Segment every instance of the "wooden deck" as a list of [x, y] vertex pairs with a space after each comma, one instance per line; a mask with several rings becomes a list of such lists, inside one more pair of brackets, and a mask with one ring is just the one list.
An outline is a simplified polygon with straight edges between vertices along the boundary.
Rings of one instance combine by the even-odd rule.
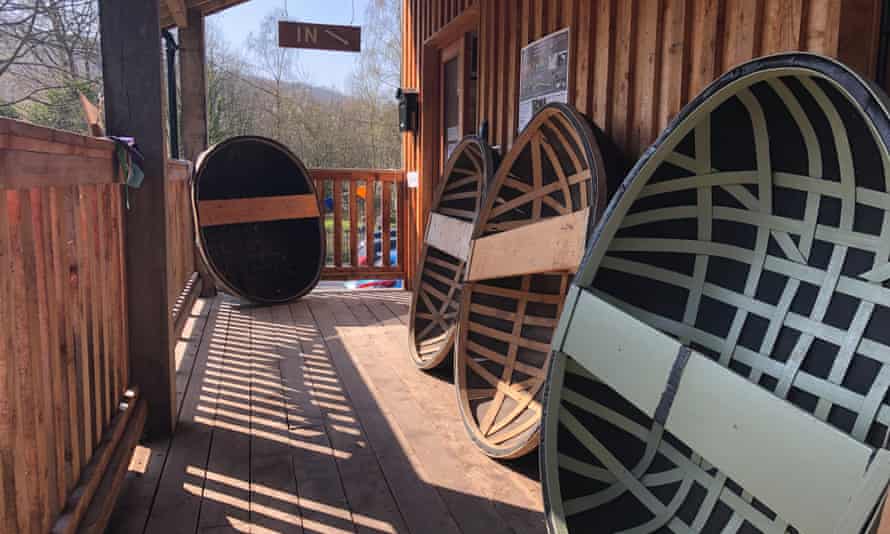
[[409, 293], [401, 291], [316, 291], [294, 304], [271, 307], [244, 307], [228, 297], [197, 301], [177, 349], [180, 419], [174, 438], [145, 443], [137, 449], [109, 533], [278, 532], [521, 533], [545, 531], [535, 455], [510, 463], [498, 463], [483, 456], [469, 441], [459, 415], [450, 369], [439, 373], [418, 372], [407, 356], [407, 320]]

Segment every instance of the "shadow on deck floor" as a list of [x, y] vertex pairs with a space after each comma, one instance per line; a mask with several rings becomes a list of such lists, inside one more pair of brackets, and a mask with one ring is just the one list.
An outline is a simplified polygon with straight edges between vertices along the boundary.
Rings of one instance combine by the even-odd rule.
[[109, 533], [294, 532], [532, 533], [545, 531], [535, 454], [510, 464], [487, 459], [471, 444], [461, 421], [449, 372], [424, 373], [414, 368], [407, 354], [407, 320], [409, 292], [376, 290], [359, 292], [317, 291], [293, 304], [270, 307], [250, 307], [224, 296], [197, 302], [177, 349], [180, 419], [174, 438], [146, 442], [138, 448], [109, 529]]

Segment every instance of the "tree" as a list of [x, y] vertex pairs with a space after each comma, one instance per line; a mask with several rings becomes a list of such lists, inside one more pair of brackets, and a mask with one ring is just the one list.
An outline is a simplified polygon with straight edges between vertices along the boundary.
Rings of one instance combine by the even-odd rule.
[[274, 10], [264, 18], [258, 33], [251, 33], [248, 37], [248, 46], [252, 53], [257, 65], [256, 69], [257, 77], [269, 80], [271, 84], [263, 84], [257, 88], [266, 92], [271, 97], [272, 107], [269, 111], [270, 118], [274, 127], [275, 138], [282, 138], [282, 125], [289, 114], [285, 104], [293, 104], [285, 93], [287, 84], [299, 78], [299, 69], [297, 51], [293, 49], [279, 47], [277, 39], [277, 21], [285, 17], [285, 10]]
[[83, 93], [89, 100], [95, 102], [98, 96], [94, 86], [86, 83], [71, 81], [64, 87], [46, 90], [39, 101], [26, 102], [22, 107], [24, 115], [29, 122], [53, 128], [71, 131], [82, 131], [87, 128], [79, 98], [79, 93]]
[[[0, 94], [8, 95], [0, 104], [0, 108], [10, 108], [24, 104], [19, 111], [31, 121], [30, 112], [37, 113], [36, 119], [73, 125], [80, 112], [77, 104], [77, 89], [95, 95], [101, 84], [100, 54], [98, 44], [98, 11], [96, 0], [0, 0], [0, 90]], [[47, 113], [69, 113], [64, 117], [48, 118]], [[81, 119], [79, 131], [85, 126]]]
[[350, 86], [352, 94], [360, 101], [358, 118], [359, 126], [367, 140], [365, 158], [369, 166], [380, 167], [397, 167], [401, 165], [401, 144], [397, 129], [397, 107], [394, 101], [395, 88], [399, 87], [401, 62], [400, 0], [373, 0], [365, 10], [365, 24], [363, 31], [363, 50], [358, 66], [351, 78]]

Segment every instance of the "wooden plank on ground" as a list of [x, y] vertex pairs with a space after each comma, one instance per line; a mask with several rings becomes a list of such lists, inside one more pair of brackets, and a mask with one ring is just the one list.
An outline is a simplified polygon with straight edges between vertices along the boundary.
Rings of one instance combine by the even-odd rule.
[[[315, 363], [313, 372], [323, 379], [326, 369], [332, 369], [340, 380], [332, 384], [329, 400], [320, 395], [318, 401], [326, 415], [325, 422], [333, 447], [351, 456], [337, 459], [346, 495], [354, 514], [357, 530], [371, 532], [376, 529], [362, 518], [373, 518], [377, 529], [384, 526], [397, 532], [408, 531], [407, 522], [412, 525], [411, 532], [447, 532], [448, 523], [440, 514], [441, 504], [434, 499], [420, 499], [426, 507], [421, 514], [417, 506], [399, 506], [394, 496], [410, 499], [430, 494], [399, 450], [398, 440], [392, 433], [391, 426], [375, 397], [356, 368], [341, 336], [341, 329], [355, 327], [355, 321], [331, 307], [326, 298], [314, 295], [292, 306], [295, 319], [299, 321], [309, 312], [315, 320], [329, 358], [329, 363], [322, 361]], [[351, 420], [348, 433], [343, 431], [344, 425], [332, 422], [329, 417], [332, 413]], [[347, 411], [339, 410], [335, 399], [348, 394], [348, 401], [338, 405], [351, 404]], [[339, 394], [336, 390], [341, 383], [343, 388]]]
[[[516, 532], [542, 532], [544, 527], [539, 483], [501, 463], [493, 462], [480, 454], [467, 435], [456, 404], [453, 400], [454, 392], [452, 383], [426, 373], [419, 373], [404, 355], [404, 344], [408, 342], [407, 329], [390, 307], [395, 292], [378, 296], [378, 292], [363, 292], [350, 308], [359, 320], [374, 332], [370, 336], [373, 352], [380, 357], [373, 363], [383, 377], [391, 376], [400, 377], [413, 403], [388, 407], [398, 414], [398, 424], [404, 431], [423, 468], [424, 479], [436, 487], [464, 532], [487, 527], [479, 517], [478, 507], [491, 503], [502, 524]], [[530, 464], [526, 459], [516, 463], [521, 466]]]
[[[297, 485], [298, 499], [303, 528], [308, 531], [329, 532], [335, 533], [355, 531], [352, 513], [345, 495], [333, 450], [322, 420], [324, 416], [320, 407], [316, 403], [314, 394], [318, 391], [329, 391], [335, 387], [327, 377], [315, 377], [307, 360], [324, 360], [326, 356], [323, 340], [318, 332], [312, 317], [306, 310], [294, 316], [289, 306], [278, 306], [273, 311], [273, 320], [279, 327], [284, 337], [283, 342], [279, 344], [283, 382], [287, 392], [287, 420], [292, 439], [296, 443], [291, 456], [294, 477]], [[347, 416], [336, 414], [342, 424]]]
[[250, 402], [249, 413], [250, 435], [250, 528], [261, 531], [302, 533], [302, 526], [296, 482], [290, 455], [293, 448], [286, 413], [286, 394], [282, 378], [280, 344], [288, 342], [287, 336], [273, 320], [271, 307], [249, 309], [251, 335], [250, 340]]
[[[216, 390], [218, 398], [212, 407], [199, 404], [198, 409], [201, 418], [196, 420], [213, 426], [213, 436], [206, 470], [192, 470], [196, 476], [205, 476], [198, 528], [202, 529], [230, 525], [231, 521], [249, 522], [250, 438], [249, 411], [250, 397], [250, 321], [248, 313], [232, 299], [222, 305], [228, 307], [229, 320], [224, 348], [220, 353], [212, 353], [205, 371], [205, 383]], [[221, 400], [232, 400], [228, 404]]]
[[[459, 449], [458, 456], [474, 465], [470, 472], [478, 473], [478, 479], [486, 481], [492, 489], [490, 497], [498, 508], [503, 505], [521, 507], [523, 515], [530, 510], [533, 517], [538, 518], [543, 509], [541, 488], [537, 471], [537, 457], [532, 455], [514, 461], [492, 462], [485, 456], [479, 454], [467, 435], [456, 403], [440, 400], [451, 399], [454, 393], [451, 376], [446, 379], [427, 373], [418, 375], [415, 371], [415, 380], [406, 379], [411, 391], [429, 413], [430, 419], [438, 425], [441, 438]], [[392, 349], [383, 353], [394, 362], [394, 367], [409, 369], [402, 352], [396, 350], [400, 336], [406, 339], [409, 320], [409, 294], [402, 291], [376, 292], [362, 295], [362, 300], [380, 322], [386, 325], [395, 325], [398, 320], [404, 328], [396, 328], [392, 335], [387, 334], [385, 339], [395, 344]]]
[[[205, 383], [208, 360], [213, 353], [214, 357], [224, 351], [229, 317], [228, 303], [221, 298], [213, 299], [207, 323], [201, 338], [192, 376], [183, 401], [176, 433], [165, 456], [155, 456], [155, 450], [164, 450], [164, 441], [151, 443], [152, 457], [147, 477], [159, 479], [155, 498], [150, 498], [154, 491], [150, 484], [145, 484], [149, 499], [147, 508], [141, 490], [132, 503], [134, 513], [144, 517], [145, 532], [163, 534], [194, 533], [197, 527], [203, 477], [187, 471], [189, 467], [203, 470], [206, 466], [213, 430], [213, 415], [206, 412], [214, 408], [217, 400], [216, 386]], [[154, 467], [161, 465], [162, 469], [155, 474]]]

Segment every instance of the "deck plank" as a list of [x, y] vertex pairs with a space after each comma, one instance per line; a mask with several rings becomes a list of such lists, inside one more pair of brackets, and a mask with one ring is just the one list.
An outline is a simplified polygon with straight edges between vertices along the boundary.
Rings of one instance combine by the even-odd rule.
[[[215, 387], [217, 400], [208, 400], [204, 406], [198, 406], [203, 418], [204, 423], [214, 428], [206, 471], [192, 468], [193, 475], [205, 477], [198, 526], [198, 533], [209, 528], [229, 525], [237, 521], [249, 522], [250, 443], [249, 413], [251, 384], [251, 337], [250, 314], [240, 305], [229, 299], [228, 304], [228, 324], [223, 350], [218, 353], [211, 353], [205, 378], [209, 390]], [[221, 401], [230, 400], [230, 404]]]
[[[413, 368], [407, 356], [408, 293], [400, 291], [331, 292], [322, 289], [292, 304], [259, 308], [244, 306], [226, 295], [205, 302], [204, 316], [198, 317], [183, 353], [178, 386], [187, 388], [181, 398], [180, 422], [172, 440], [144, 443], [131, 464], [130, 480], [110, 525], [110, 532], [174, 534], [180, 533], [275, 532], [301, 533], [478, 532], [544, 533], [540, 488], [531, 458], [522, 464], [494, 462], [477, 452], [463, 429], [449, 373], [422, 373]], [[192, 357], [195, 365], [189, 376], [187, 369]]]
[[108, 534], [126, 534], [144, 532], [154, 502], [156, 521], [164, 515], [166, 510], [181, 510], [176, 515], [180, 526], [167, 529], [164, 533], [194, 532], [201, 496], [180, 496], [182, 479], [173, 473], [184, 473], [186, 466], [199, 459], [203, 452], [205, 460], [209, 439], [209, 430], [202, 433], [194, 422], [195, 409], [200, 393], [200, 386], [188, 388], [189, 384], [201, 384], [214, 329], [211, 325], [218, 324], [218, 300], [201, 300], [194, 305], [192, 316], [187, 321], [175, 352], [185, 355], [177, 369], [178, 396], [181, 396], [179, 420], [174, 438], [151, 440], [137, 446], [130, 464], [127, 480], [119, 498], [117, 508], [109, 523]]
[[311, 354], [313, 344], [324, 346], [310, 315], [297, 321], [292, 314], [289, 306], [278, 306], [273, 311], [273, 320], [280, 332], [279, 353], [282, 357], [281, 366], [283, 381], [287, 393], [286, 410], [289, 431], [295, 446], [291, 455], [292, 466], [297, 488], [299, 509], [304, 530], [312, 532], [349, 533], [355, 531], [352, 516], [343, 489], [333, 450], [322, 420], [323, 415], [320, 408], [314, 403], [312, 372], [304, 372], [306, 365], [306, 354]]
[[361, 364], [369, 379], [380, 393], [380, 400], [387, 410], [397, 415], [392, 423], [405, 435], [410, 455], [414, 457], [415, 469], [419, 470], [424, 480], [436, 480], [444, 485], [435, 489], [462, 533], [490, 533], [507, 533], [511, 530], [500, 518], [489, 501], [459, 490], [453, 490], [469, 479], [463, 465], [437, 431], [425, 408], [413, 398], [407, 385], [384, 357], [382, 345], [389, 345], [382, 338], [391, 333], [389, 328], [378, 323], [359, 299], [340, 300], [337, 305], [344, 305], [354, 314], [361, 329], [350, 334], [350, 348], [356, 354], [361, 354]]
[[303, 533], [303, 529], [291, 453], [293, 449], [286, 412], [286, 393], [281, 368], [282, 360], [289, 355], [280, 350], [281, 343], [285, 341], [283, 333], [273, 320], [272, 308], [266, 307], [251, 310], [251, 391], [250, 414], [251, 446], [250, 499], [250, 522], [252, 529], [258, 531]]
[[306, 312], [312, 315], [323, 343], [323, 349], [313, 342], [314, 350], [306, 353], [315, 356], [328, 356], [307, 361], [307, 370], [311, 370], [315, 381], [327, 385], [328, 389], [315, 389], [316, 402], [325, 415], [324, 422], [332, 447], [340, 452], [337, 457], [337, 465], [351, 511], [362, 511], [352, 516], [357, 532], [407, 532], [408, 528], [393, 495], [374, 449], [375, 443], [380, 444], [378, 434], [388, 426], [367, 386], [351, 362], [349, 353], [338, 332], [342, 325], [349, 325], [348, 319], [335, 312], [324, 299], [311, 295], [291, 307], [297, 321], [306, 320]]
[[[511, 462], [494, 462], [480, 453], [472, 443], [463, 427], [454, 393], [451, 373], [447, 373], [447, 380], [433, 373], [419, 373], [406, 356], [404, 348], [409, 341], [406, 327], [408, 306], [393, 299], [366, 292], [360, 296], [361, 307], [368, 311], [355, 313], [370, 314], [382, 327], [380, 334], [374, 337], [379, 349], [394, 373], [400, 375], [418, 406], [424, 407], [424, 423], [434, 425], [435, 433], [441, 444], [459, 464], [462, 476], [454, 478], [449, 470], [441, 471], [441, 462], [433, 462], [437, 455], [425, 464], [431, 466], [426, 478], [436, 486], [483, 497], [491, 502], [504, 524], [518, 533], [542, 532], [544, 528], [543, 505], [537, 474], [536, 456]], [[461, 511], [461, 499], [453, 499]], [[407, 420], [400, 414], [399, 424]]]

